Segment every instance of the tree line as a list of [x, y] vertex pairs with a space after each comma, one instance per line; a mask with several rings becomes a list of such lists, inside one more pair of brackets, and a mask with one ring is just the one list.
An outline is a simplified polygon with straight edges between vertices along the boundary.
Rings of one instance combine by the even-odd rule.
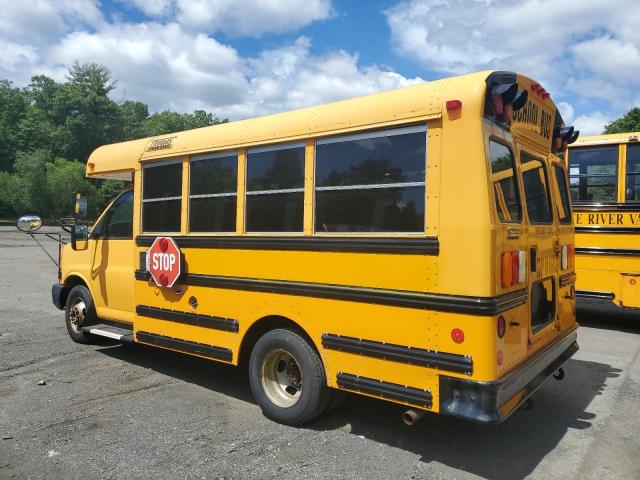
[[89, 194], [90, 213], [94, 218], [124, 185], [121, 181], [86, 179], [84, 173], [87, 159], [92, 151], [101, 145], [213, 125], [228, 121], [202, 110], [196, 110], [192, 113], [179, 113], [168, 110], [150, 114], [147, 104], [134, 100], [114, 101], [109, 95], [118, 85], [106, 67], [96, 64], [76, 64], [69, 69], [64, 82], [58, 82], [44, 75], [33, 76], [28, 86], [21, 88], [16, 87], [8, 80], [0, 80], [0, 218], [12, 218], [25, 213], [36, 213], [47, 219], [57, 219], [70, 213], [71, 193], [77, 189]]

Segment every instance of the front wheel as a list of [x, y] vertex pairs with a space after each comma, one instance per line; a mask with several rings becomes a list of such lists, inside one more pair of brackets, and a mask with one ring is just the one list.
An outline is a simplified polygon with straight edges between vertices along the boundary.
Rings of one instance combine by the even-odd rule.
[[95, 339], [92, 335], [82, 331], [82, 327], [96, 322], [97, 318], [91, 295], [88, 289], [80, 284], [71, 289], [68, 295], [65, 310], [65, 319], [68, 332], [73, 341], [82, 344], [91, 344]]
[[326, 384], [324, 368], [318, 355], [311, 345], [299, 334], [286, 329], [276, 329], [267, 333], [259, 339], [252, 351], [249, 364], [250, 383], [253, 394], [264, 415], [273, 420], [288, 425], [300, 425], [310, 422], [325, 411], [331, 396]]

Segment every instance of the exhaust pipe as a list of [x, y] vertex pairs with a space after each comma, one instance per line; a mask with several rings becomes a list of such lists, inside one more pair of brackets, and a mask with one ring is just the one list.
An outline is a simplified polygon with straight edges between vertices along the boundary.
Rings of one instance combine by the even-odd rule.
[[420, 419], [424, 416], [425, 412], [424, 411], [406, 410], [402, 415], [402, 420], [406, 426], [412, 426]]

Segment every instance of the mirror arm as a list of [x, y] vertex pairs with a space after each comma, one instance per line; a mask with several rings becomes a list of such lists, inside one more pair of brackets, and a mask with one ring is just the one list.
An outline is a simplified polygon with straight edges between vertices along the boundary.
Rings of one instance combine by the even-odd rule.
[[[54, 259], [44, 247], [37, 239], [36, 236], [38, 234], [30, 233], [29, 234], [32, 238], [52, 261], [58, 268], [59, 275], [60, 277], [60, 266], [58, 262]], [[40, 233], [59, 242], [58, 245], [59, 255], [60, 253], [60, 246], [62, 242], [61, 235], [62, 234], [58, 234]], [[57, 239], [55, 236], [53, 235], [57, 235]]]

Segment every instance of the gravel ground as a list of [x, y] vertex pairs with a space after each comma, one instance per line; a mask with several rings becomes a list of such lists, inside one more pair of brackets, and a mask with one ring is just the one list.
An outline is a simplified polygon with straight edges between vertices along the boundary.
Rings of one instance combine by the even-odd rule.
[[[106, 341], [90, 346], [77, 345], [68, 338], [61, 313], [51, 304], [50, 287], [55, 280], [56, 269], [32, 239], [4, 226], [0, 229], [0, 478], [85, 478], [209, 478], [410, 479], [452, 478], [561, 479], [640, 478], [640, 414], [640, 315], [585, 304], [579, 311], [581, 351], [566, 365], [567, 376], [563, 382], [549, 381], [534, 395], [535, 409], [518, 412], [500, 426], [485, 427], [431, 414], [411, 428], [403, 427], [400, 407], [351, 395], [339, 409], [304, 428], [290, 428], [268, 421], [252, 401], [246, 371], [138, 345], [121, 345]], [[52, 253], [56, 252], [54, 242], [44, 239]]]

